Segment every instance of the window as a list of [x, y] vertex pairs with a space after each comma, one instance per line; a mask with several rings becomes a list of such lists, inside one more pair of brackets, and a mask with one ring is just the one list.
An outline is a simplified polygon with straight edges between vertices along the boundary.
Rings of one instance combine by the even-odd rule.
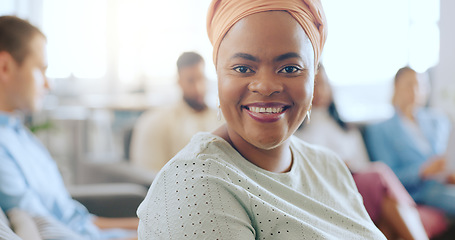
[[106, 33], [107, 29], [107, 21], [106, 16], [107, 4], [107, 0], [43, 0], [43, 31], [46, 35], [48, 39], [48, 55], [49, 67], [47, 75], [52, 78], [69, 78], [72, 74], [76, 78], [93, 78], [98, 79], [105, 76], [107, 59], [106, 52], [107, 37]]
[[409, 25], [410, 29], [409, 65], [419, 72], [424, 72], [438, 63], [439, 57], [439, 47], [440, 41], [439, 36], [440, 36], [438, 23], [440, 16], [440, 2], [437, 0], [416, 0], [411, 2], [409, 7], [410, 23]]
[[16, 8], [14, 0], [0, 0], [0, 3], [2, 7], [0, 9], [0, 16], [3, 15], [10, 15], [14, 13]]
[[439, 34], [438, 30], [439, 10], [439, 1], [427, 0], [412, 1], [408, 0], [388, 0], [374, 1], [352, 0], [345, 1], [329, 0], [323, 0], [328, 21], [329, 31], [326, 47], [324, 51], [324, 61], [328, 72], [336, 73], [337, 77], [332, 80], [338, 84], [351, 84], [389, 80], [401, 66], [409, 65], [418, 71], [423, 72], [437, 64], [439, 49]]
[[339, 106], [341, 115], [348, 121], [367, 121], [371, 119], [384, 118], [392, 113], [392, 108], [390, 104], [392, 80], [397, 70], [407, 64], [419, 72], [424, 72], [438, 63], [439, 53], [439, 0], [387, 0], [375, 1], [353, 0], [340, 1], [336, 0], [323, 0], [324, 8], [327, 17], [329, 32], [326, 46], [324, 50], [323, 61], [330, 79], [335, 90], [335, 98]]
[[[176, 61], [180, 54], [185, 51], [196, 51], [203, 55], [207, 63], [207, 69], [213, 68], [211, 62], [211, 46], [206, 33], [206, 13], [210, 0], [187, 1], [183, 0], [172, 2], [172, 7], [169, 6], [170, 2], [163, 1], [135, 0], [133, 1], [120, 1], [117, 21], [117, 33], [119, 44], [118, 61], [120, 82], [124, 85], [128, 85], [128, 83], [137, 83], [141, 81], [148, 81], [141, 84], [159, 84], [168, 81], [176, 75]], [[214, 70], [212, 70], [211, 78], [214, 79]]]
[[[3, 12], [15, 11], [19, 16], [30, 15], [48, 36], [49, 64], [48, 76], [59, 80], [59, 87], [67, 90], [66, 94], [79, 95], [82, 90], [86, 93], [123, 93], [135, 91], [146, 92], [156, 91], [160, 85], [168, 85], [174, 81], [176, 76], [175, 61], [183, 51], [198, 51], [206, 60], [209, 79], [215, 80], [216, 76], [211, 57], [212, 48], [206, 34], [206, 13], [210, 0], [178, 0], [172, 1], [128, 0], [1, 0]], [[366, 116], [373, 118], [387, 116], [391, 111], [390, 100], [392, 79], [398, 68], [409, 65], [421, 73], [438, 64], [439, 54], [439, 0], [378, 0], [374, 1], [354, 0], [322, 0], [328, 21], [329, 33], [323, 57], [324, 63], [335, 90], [335, 97], [339, 103], [341, 115], [349, 121], [365, 120]]]
[[168, 84], [175, 79], [176, 70], [175, 63], [179, 55], [184, 51], [196, 51], [203, 55], [207, 62], [207, 68], [211, 79], [215, 79], [215, 72], [211, 68], [211, 46], [205, 31], [205, 17], [210, 0], [186, 1], [182, 0], [173, 2], [172, 8], [169, 7], [169, 2], [163, 1], [135, 0], [120, 0], [116, 1], [98, 0], [43, 0], [43, 30], [48, 37], [49, 65], [48, 75], [50, 78], [65, 79], [69, 78], [85, 80], [89, 86], [97, 85], [112, 92], [122, 92], [140, 89], [152, 85]]

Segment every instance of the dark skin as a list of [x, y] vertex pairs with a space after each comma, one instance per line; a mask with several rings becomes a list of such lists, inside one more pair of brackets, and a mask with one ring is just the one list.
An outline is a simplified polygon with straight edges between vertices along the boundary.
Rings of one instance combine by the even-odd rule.
[[[310, 41], [301, 26], [288, 13], [281, 11], [272, 11], [254, 14], [244, 18], [235, 24], [224, 38], [220, 46], [216, 65], [217, 69], [220, 102], [220, 106], [227, 124], [213, 132], [227, 141], [245, 158], [259, 167], [272, 172], [288, 172], [292, 166], [292, 154], [290, 150], [290, 137], [302, 122], [310, 108], [313, 93], [314, 79], [314, 52]], [[256, 107], [262, 110], [252, 110]]]

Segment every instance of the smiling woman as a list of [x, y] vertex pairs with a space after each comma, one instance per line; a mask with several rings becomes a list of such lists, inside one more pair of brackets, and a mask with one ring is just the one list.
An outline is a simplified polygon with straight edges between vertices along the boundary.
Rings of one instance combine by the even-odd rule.
[[[254, 14], [241, 20], [231, 28], [222, 41], [218, 50], [217, 73], [219, 80], [219, 95], [222, 109], [225, 119], [229, 123], [223, 131], [216, 133], [232, 143], [247, 159], [260, 167], [273, 172], [283, 172], [290, 169], [291, 163], [291, 157], [289, 149], [289, 138], [295, 131], [303, 120], [310, 108], [314, 82], [314, 52], [310, 41], [300, 25], [288, 13], [281, 11], [273, 11]], [[265, 109], [280, 108], [281, 112], [269, 113]]]
[[248, 2], [240, 0], [214, 0], [209, 8], [208, 21], [208, 35], [214, 47], [213, 58], [217, 70], [220, 104], [226, 124], [212, 133], [200, 133], [160, 171], [153, 183], [146, 198], [137, 211], [140, 219], [139, 237], [143, 239], [202, 239], [367, 239], [385, 239], [372, 222], [362, 204], [362, 200], [346, 167], [333, 153], [305, 143], [292, 136], [311, 108], [316, 67], [325, 41], [325, 22], [320, 0], [254, 0]]

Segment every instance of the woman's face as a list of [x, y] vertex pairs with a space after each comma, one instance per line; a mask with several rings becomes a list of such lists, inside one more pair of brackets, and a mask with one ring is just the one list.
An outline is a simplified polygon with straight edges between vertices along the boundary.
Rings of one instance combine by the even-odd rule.
[[423, 105], [424, 103], [424, 95], [422, 91], [419, 86], [419, 82], [417, 73], [413, 71], [405, 71], [395, 85], [395, 92], [396, 100], [399, 106], [403, 108], [412, 108], [416, 106]]
[[311, 42], [301, 26], [288, 13], [281, 11], [270, 11], [251, 15], [242, 19], [233, 26], [224, 38], [220, 46], [217, 61], [217, 69], [220, 104], [224, 116], [226, 120], [229, 134], [232, 140], [232, 134], [240, 137], [248, 143], [260, 149], [272, 149], [280, 145], [291, 136], [302, 122], [310, 106], [313, 93], [314, 79], [314, 54]]

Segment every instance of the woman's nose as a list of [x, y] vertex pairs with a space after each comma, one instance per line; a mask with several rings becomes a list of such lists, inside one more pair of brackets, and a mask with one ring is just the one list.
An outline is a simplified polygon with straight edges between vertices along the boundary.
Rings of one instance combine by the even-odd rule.
[[271, 74], [264, 74], [259, 76], [258, 77], [258, 78], [252, 81], [248, 86], [249, 91], [260, 94], [264, 96], [270, 96], [275, 93], [279, 93], [283, 91], [283, 87], [281, 82], [278, 78], [278, 77]]

